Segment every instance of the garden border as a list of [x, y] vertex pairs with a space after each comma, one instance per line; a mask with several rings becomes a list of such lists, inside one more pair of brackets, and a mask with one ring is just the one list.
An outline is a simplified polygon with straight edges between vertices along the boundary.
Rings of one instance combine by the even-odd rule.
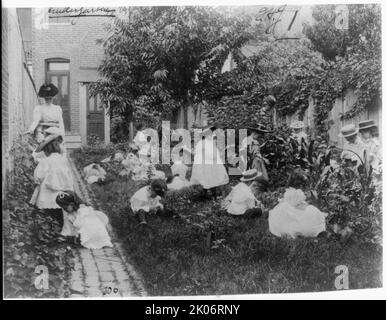
[[[109, 232], [112, 237], [112, 241], [121, 259], [125, 266], [129, 276], [132, 281], [134, 291], [140, 296], [148, 296], [147, 292], [143, 283], [144, 283], [142, 276], [136, 271], [130, 262], [130, 260], [124, 253], [121, 243], [117, 241], [118, 237], [113, 229], [109, 223], [107, 227]], [[103, 208], [100, 203], [96, 198], [94, 193], [90, 186], [87, 185], [83, 179], [79, 170], [76, 166], [73, 160], [69, 154], [68, 160], [74, 174], [74, 177], [78, 184], [79, 188], [84, 200], [99, 209]]]

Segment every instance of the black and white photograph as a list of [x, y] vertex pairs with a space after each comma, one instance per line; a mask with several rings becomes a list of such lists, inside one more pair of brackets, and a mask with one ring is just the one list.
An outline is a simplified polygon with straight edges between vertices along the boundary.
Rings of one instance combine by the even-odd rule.
[[[2, 5], [2, 166], [3, 298], [9, 300], [30, 299], [129, 299], [170, 298], [253, 299], [301, 296], [343, 299], [365, 291], [379, 298], [383, 287], [382, 50], [382, 6], [380, 2], [270, 1], [177, 2], [101, 1], [52, 1], [5, 1]], [[238, 305], [195, 306], [195, 310], [165, 309], [150, 304], [142, 314], [176, 316], [183, 311], [238, 315]]]

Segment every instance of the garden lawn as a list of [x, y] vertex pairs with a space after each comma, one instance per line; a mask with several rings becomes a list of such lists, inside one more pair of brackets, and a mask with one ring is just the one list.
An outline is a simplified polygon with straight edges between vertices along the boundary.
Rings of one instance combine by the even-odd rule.
[[[164, 220], [152, 215], [148, 220], [149, 227], [139, 227], [137, 222], [130, 214], [130, 197], [145, 183], [132, 181], [117, 174], [121, 169], [120, 164], [103, 164], [107, 172], [106, 184], [102, 185], [93, 184], [92, 187], [105, 213], [109, 216], [111, 223], [135, 267], [142, 275], [149, 295], [211, 295], [298, 292], [336, 290], [334, 285], [336, 277], [335, 268], [340, 265], [348, 266], [349, 273], [349, 288], [353, 289], [381, 287], [382, 249], [379, 245], [365, 243], [355, 235], [344, 242], [335, 237], [313, 239], [301, 238], [294, 240], [278, 238], [269, 233], [267, 212], [259, 219], [248, 220], [241, 217], [231, 217], [221, 211], [219, 201], [205, 200], [201, 197], [201, 190], [197, 187], [189, 188], [187, 192], [171, 193], [167, 196], [167, 204], [180, 214], [181, 218]], [[93, 162], [99, 162], [112, 152], [111, 148], [107, 149], [101, 148], [95, 149], [88, 148], [73, 151], [72, 156], [80, 169]], [[280, 192], [267, 192], [261, 199], [268, 209], [275, 207]], [[227, 186], [222, 189], [224, 196], [231, 187]]]

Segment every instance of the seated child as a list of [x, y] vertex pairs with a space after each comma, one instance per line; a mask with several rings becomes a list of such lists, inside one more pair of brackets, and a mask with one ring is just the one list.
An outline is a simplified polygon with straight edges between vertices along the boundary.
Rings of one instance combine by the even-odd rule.
[[279, 237], [286, 236], [293, 238], [297, 236], [314, 237], [318, 236], [318, 234], [326, 230], [325, 216], [327, 215], [314, 206], [310, 205], [305, 201], [306, 197], [304, 193], [300, 188], [304, 183], [304, 178], [298, 173], [294, 173], [289, 180], [289, 188], [287, 188], [282, 199], [279, 200], [279, 204], [269, 212], [269, 229], [271, 233]]
[[258, 179], [264, 179], [263, 174], [255, 169], [244, 171], [243, 176], [240, 180], [241, 182], [235, 186], [227, 197], [223, 201], [223, 207], [229, 214], [237, 216], [252, 217], [260, 217], [262, 214], [261, 204], [256, 198], [254, 194], [251, 189], [251, 185]]
[[108, 217], [103, 213], [94, 209], [90, 206], [84, 205], [77, 195], [73, 192], [70, 191], [60, 192], [56, 199], [56, 203], [67, 213], [67, 224], [68, 236], [75, 236], [79, 235], [81, 244], [83, 246], [90, 249], [99, 249], [106, 246], [111, 247], [113, 246], [109, 235], [106, 229], [106, 225], [108, 224]]
[[154, 213], [162, 215], [168, 215], [169, 212], [165, 210], [163, 205], [160, 201], [164, 196], [167, 190], [167, 186], [165, 181], [160, 179], [156, 179], [151, 181], [150, 185], [144, 187], [140, 189], [132, 196], [130, 200], [131, 208], [134, 214], [138, 219], [141, 224], [147, 224], [146, 218], [147, 214]]
[[173, 165], [171, 167], [173, 178], [172, 182], [168, 185], [168, 189], [173, 190], [178, 190], [185, 187], [192, 185], [192, 183], [186, 179], [186, 175], [188, 170], [188, 167], [184, 164], [183, 159], [184, 158], [180, 155], [178, 159], [174, 161]]
[[86, 181], [90, 184], [95, 183], [101, 181], [103, 182], [105, 180], [106, 172], [99, 164], [98, 164], [93, 163], [88, 166], [87, 166], [83, 169], [83, 173], [84, 173]]

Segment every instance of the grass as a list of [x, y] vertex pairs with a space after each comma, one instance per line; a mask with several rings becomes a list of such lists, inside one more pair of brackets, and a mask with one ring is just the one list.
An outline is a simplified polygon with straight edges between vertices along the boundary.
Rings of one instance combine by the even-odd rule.
[[[259, 219], [249, 220], [239, 217], [232, 217], [221, 211], [219, 202], [201, 199], [200, 188], [191, 188], [184, 193], [170, 194], [165, 202], [181, 215], [181, 219], [163, 220], [155, 216], [149, 218], [149, 228], [139, 228], [136, 220], [129, 213], [129, 197], [144, 184], [117, 176], [119, 165], [110, 165], [106, 167], [108, 175], [106, 185], [92, 185], [95, 193], [130, 258], [137, 269], [143, 276], [147, 290], [150, 295], [209, 295], [296, 292], [306, 292], [335, 290], [335, 268], [340, 265], [348, 266], [349, 273], [349, 289], [372, 288], [381, 287], [382, 248], [373, 244], [364, 243], [360, 239], [353, 237], [343, 242], [336, 237], [316, 239], [301, 238], [294, 240], [275, 237], [269, 233], [267, 213]], [[92, 162], [97, 162], [105, 157], [105, 153], [88, 152], [79, 150], [73, 154], [76, 163], [80, 168]], [[268, 192], [261, 198], [266, 206], [271, 209], [277, 202], [279, 192]], [[223, 190], [224, 196], [229, 189], [227, 185]]]

